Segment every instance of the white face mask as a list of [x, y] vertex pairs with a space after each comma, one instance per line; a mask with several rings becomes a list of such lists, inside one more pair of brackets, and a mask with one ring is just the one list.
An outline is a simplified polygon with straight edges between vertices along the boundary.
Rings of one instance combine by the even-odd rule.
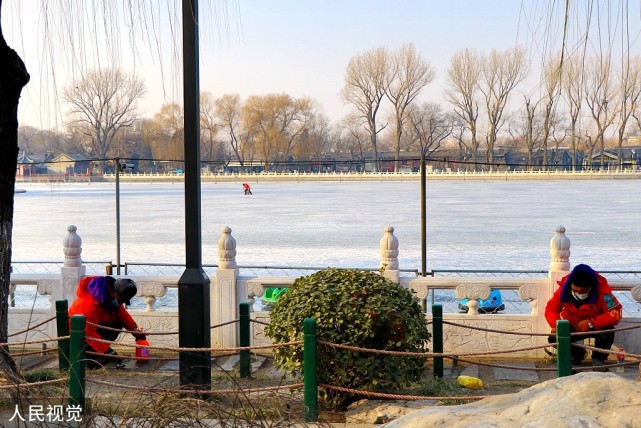
[[577, 292], [572, 291], [572, 294], [574, 298], [580, 301], [586, 300], [588, 297], [589, 293], [581, 294], [575, 293]]

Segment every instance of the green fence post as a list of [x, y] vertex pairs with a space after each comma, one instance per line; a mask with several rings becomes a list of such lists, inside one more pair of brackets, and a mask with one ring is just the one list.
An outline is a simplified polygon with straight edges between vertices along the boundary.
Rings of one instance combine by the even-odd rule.
[[[432, 304], [433, 328], [433, 332], [432, 336], [434, 353], [443, 353], [443, 319], [442, 304]], [[433, 376], [436, 377], [443, 378], [443, 357], [434, 357], [433, 362], [434, 368], [434, 372]]]
[[[62, 337], [70, 335], [69, 333], [68, 300], [64, 299], [65, 300], [56, 300], [56, 305], [57, 337]], [[61, 371], [68, 371], [69, 367], [69, 339], [58, 340], [58, 347], [59, 369]]]
[[557, 376], [562, 377], [567, 376], [572, 374], [571, 342], [570, 337], [570, 323], [566, 320], [558, 320], [556, 326], [557, 356]]
[[85, 330], [86, 320], [84, 315], [73, 315], [71, 318], [70, 351], [69, 392], [69, 405], [80, 406], [81, 412], [84, 413], [85, 405], [85, 373], [86, 351]]
[[[245, 302], [239, 304], [240, 324], [240, 347], [246, 347], [250, 346], [250, 320], [249, 303]], [[242, 378], [250, 376], [250, 350], [240, 350], [240, 377]]]
[[305, 422], [317, 422], [318, 418], [318, 399], [317, 376], [317, 340], [316, 331], [317, 327], [316, 320], [312, 318], [306, 318], [303, 323], [304, 339], [303, 359], [304, 367], [304, 395], [305, 417]]

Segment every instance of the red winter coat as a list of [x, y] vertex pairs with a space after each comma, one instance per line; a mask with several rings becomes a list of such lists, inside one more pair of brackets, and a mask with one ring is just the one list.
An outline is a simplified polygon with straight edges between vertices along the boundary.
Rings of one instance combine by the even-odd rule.
[[595, 296], [589, 298], [578, 307], [573, 303], [570, 296], [571, 286], [568, 280], [569, 274], [557, 282], [560, 286], [548, 302], [545, 309], [545, 316], [548, 323], [551, 327], [556, 327], [556, 321], [561, 320], [568, 320], [573, 330], [580, 320], [590, 320], [593, 324], [595, 330], [601, 330], [618, 324], [622, 317], [622, 306], [613, 294], [610, 286], [605, 278], [597, 273], [598, 281], [598, 291]]
[[124, 328], [128, 330], [138, 330], [138, 326], [122, 304], [115, 308], [103, 300], [102, 304], [89, 292], [89, 283], [94, 279], [99, 279], [100, 277], [92, 276], [94, 277], [85, 277], [80, 280], [76, 293], [77, 297], [69, 309], [69, 316], [78, 315], [85, 315], [86, 319], [86, 331], [87, 343], [97, 352], [104, 353], [110, 348], [110, 344], [90, 340], [93, 338], [107, 340], [113, 340], [117, 337], [118, 333], [114, 332], [104, 332], [105, 335], [111, 336], [109, 339], [101, 334], [96, 326], [91, 323], [114, 328]]

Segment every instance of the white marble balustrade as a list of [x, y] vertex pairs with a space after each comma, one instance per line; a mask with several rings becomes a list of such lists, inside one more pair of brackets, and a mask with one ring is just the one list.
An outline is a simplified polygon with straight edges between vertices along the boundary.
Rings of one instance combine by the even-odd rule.
[[[545, 336], [529, 336], [528, 333], [549, 333], [549, 328], [543, 316], [545, 304], [557, 286], [556, 282], [570, 271], [570, 242], [563, 227], [559, 226], [550, 241], [550, 266], [547, 278], [461, 277], [424, 277], [412, 278], [400, 276], [398, 257], [399, 243], [392, 226], [386, 226], [380, 242], [381, 271], [383, 275], [411, 290], [421, 299], [427, 298], [431, 290], [452, 290], [457, 299], [468, 299], [469, 313], [444, 313], [444, 320], [490, 330], [506, 330], [524, 335], [509, 335], [498, 332], [474, 330], [445, 324], [444, 331], [446, 352], [474, 352], [517, 349], [546, 343]], [[236, 260], [236, 242], [230, 227], [224, 227], [218, 240], [218, 268], [215, 275], [210, 276], [210, 303], [211, 325], [214, 326], [238, 319], [238, 304], [262, 297], [269, 287], [290, 287], [297, 278], [292, 276], [268, 276], [256, 277], [240, 276]], [[63, 242], [64, 263], [59, 274], [12, 274], [11, 279], [12, 290], [22, 286], [35, 286], [39, 295], [46, 296], [50, 303], [45, 307], [9, 308], [9, 334], [20, 332], [55, 315], [55, 300], [67, 299], [70, 305], [75, 298], [75, 289], [80, 278], [87, 273], [82, 261], [82, 241], [75, 226], [69, 226]], [[151, 345], [178, 347], [178, 313], [176, 308], [156, 308], [157, 299], [165, 296], [168, 290], [177, 287], [179, 276], [130, 276], [138, 285], [138, 297], [144, 299], [145, 308], [130, 311], [140, 326], [151, 332], [168, 334], [150, 336]], [[479, 299], [486, 299], [492, 289], [516, 290], [521, 300], [529, 305], [529, 313], [514, 314], [504, 313], [488, 315], [478, 313]], [[234, 323], [210, 330], [212, 347], [226, 348], [238, 346], [238, 323]], [[10, 337], [10, 342], [18, 344], [25, 341], [57, 337], [55, 322], [51, 322], [35, 329]], [[641, 353], [641, 333], [638, 329], [617, 333], [616, 344], [631, 352]], [[641, 280], [608, 279], [614, 289], [630, 294], [632, 300], [641, 304]], [[263, 333], [264, 325], [252, 323], [253, 344], [266, 344], [270, 341]], [[512, 353], [517, 357], [542, 357], [542, 349]], [[253, 319], [269, 323], [269, 311], [256, 311], [251, 314]], [[626, 316], [619, 327], [641, 323], [641, 317]], [[131, 335], [120, 335], [122, 343], [133, 344]], [[28, 346], [40, 348], [41, 344]]]

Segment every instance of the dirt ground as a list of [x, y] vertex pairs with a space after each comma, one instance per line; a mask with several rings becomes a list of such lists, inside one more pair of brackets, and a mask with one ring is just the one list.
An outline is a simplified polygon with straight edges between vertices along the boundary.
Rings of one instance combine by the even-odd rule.
[[[127, 360], [124, 369], [116, 369], [114, 363], [102, 369], [87, 371], [86, 386], [87, 407], [92, 413], [103, 414], [113, 413], [126, 415], [149, 414], [169, 420], [173, 417], [180, 417], [182, 412], [191, 412], [195, 409], [200, 409], [203, 415], [217, 417], [230, 416], [215, 414], [224, 410], [212, 410], [200, 401], [179, 393], [181, 383], [176, 359], [168, 363], [164, 360], [140, 364]], [[238, 370], [219, 370], [229, 362], [223, 357], [215, 360], [212, 372], [212, 398], [209, 402], [217, 403], [228, 412], [248, 418], [272, 418], [276, 420], [302, 422], [304, 418], [303, 387], [285, 388], [275, 391], [258, 391], [251, 393], [235, 394], [231, 391], [270, 388], [299, 383], [276, 371], [272, 360], [268, 357], [261, 362], [254, 361], [259, 368], [253, 372], [249, 378], [240, 378]], [[461, 363], [451, 370], [451, 377], [447, 381], [449, 388], [446, 393], [457, 396], [474, 395], [493, 395], [513, 393], [529, 387], [539, 382], [519, 380], [496, 381], [493, 367], [479, 365], [478, 374], [485, 386], [479, 390], [467, 389], [456, 385], [456, 375], [468, 365]], [[46, 396], [48, 400], [65, 402], [67, 392], [64, 385], [43, 387], [42, 394], [32, 394], [28, 402], [36, 402]], [[338, 411], [326, 408], [319, 401], [319, 418], [321, 422], [332, 423], [345, 422], [345, 411]], [[432, 366], [428, 366], [421, 382], [401, 391], [394, 391], [395, 394], [418, 395], [421, 387], [433, 380]], [[556, 377], [556, 371], [538, 371], [540, 382]], [[537, 367], [553, 368], [554, 364], [549, 360], [534, 361]], [[48, 365], [42, 362], [29, 370], [41, 370]], [[11, 408], [11, 399], [1, 407], [4, 413]], [[494, 361], [483, 361], [490, 365]]]
[[[88, 379], [104, 382], [131, 385], [132, 389], [128, 390], [120, 387], [87, 382], [87, 396], [101, 401], [108, 397], [120, 400], [123, 404], [130, 399], [136, 401], [148, 393], [133, 388], [155, 388], [161, 390], [171, 391], [181, 388], [178, 371], [145, 370], [145, 369], [118, 370], [110, 369], [92, 371], [88, 373]], [[262, 392], [240, 396], [225, 392], [221, 395], [213, 394], [218, 399], [235, 402], [239, 407], [261, 405], [269, 408], [270, 413], [275, 414], [279, 417], [302, 421], [304, 413], [303, 391], [302, 386], [294, 389], [285, 388], [278, 391]], [[238, 389], [257, 389], [274, 387], [298, 383], [285, 377], [276, 371], [272, 360], [268, 357], [249, 378], [241, 379], [237, 370], [227, 371], [213, 370], [212, 375], [212, 391], [226, 391]], [[457, 366], [448, 380], [451, 388], [446, 391], [455, 396], [482, 395], [494, 395], [514, 393], [530, 387], [537, 383], [557, 377], [555, 371], [538, 371], [539, 381], [514, 380], [508, 381], [495, 380], [494, 367], [479, 365], [479, 376], [483, 381], [484, 387], [478, 391], [461, 387], [456, 384], [456, 377], [468, 364], [461, 363]], [[319, 418], [321, 422], [338, 423], [345, 422], [345, 411], [338, 411], [326, 408], [319, 401]], [[432, 381], [433, 377], [432, 367], [428, 366], [422, 381], [402, 391], [393, 391], [397, 394], [416, 395], [423, 385]], [[542, 368], [555, 368], [554, 363], [548, 360], [527, 360]], [[499, 363], [488, 359], [482, 363], [488, 364]], [[224, 365], [224, 360], [217, 360], [217, 365]]]

